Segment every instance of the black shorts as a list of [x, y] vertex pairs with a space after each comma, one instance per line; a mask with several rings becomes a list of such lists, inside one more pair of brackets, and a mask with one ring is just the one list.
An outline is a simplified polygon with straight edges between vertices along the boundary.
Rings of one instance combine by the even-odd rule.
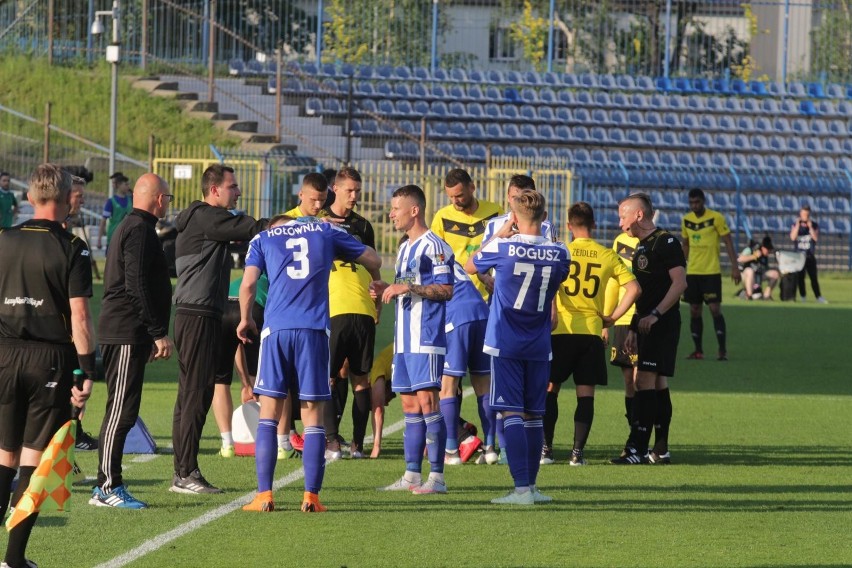
[[[215, 383], [229, 385], [233, 382], [234, 359], [240, 342], [236, 335], [236, 330], [240, 320], [240, 312], [239, 301], [229, 299], [226, 304], [222, 319], [222, 337], [218, 357], [217, 369], [215, 375]], [[259, 338], [254, 338], [252, 343], [244, 345], [247, 362], [247, 368], [249, 375], [256, 377], [260, 344]], [[264, 318], [264, 309], [255, 302], [252, 309], [252, 314], [258, 329], [262, 330]]]
[[669, 313], [655, 323], [648, 334], [637, 333], [637, 348], [638, 352], [637, 367], [640, 371], [654, 372], [662, 376], [670, 377], [674, 376], [675, 365], [681, 325], [680, 313], [676, 309], [672, 309]]
[[331, 318], [330, 322], [330, 370], [333, 375], [337, 374], [345, 360], [349, 360], [349, 372], [355, 375], [368, 375], [372, 367], [375, 341], [375, 321], [372, 316], [361, 314], [342, 314]]
[[712, 275], [686, 275], [687, 288], [684, 294], [684, 300], [691, 305], [706, 303], [704, 304], [721, 303], [722, 299], [722, 281], [721, 274], [716, 274]]
[[71, 389], [73, 382], [73, 370], [78, 367], [77, 353], [73, 345], [61, 346], [53, 344], [39, 344], [35, 341], [0, 345], [0, 448], [13, 453], [22, 447], [40, 451], [44, 450], [55, 433], [71, 416]]
[[550, 382], [561, 385], [569, 376], [573, 376], [574, 384], [591, 386], [607, 384], [607, 372], [605, 358], [605, 344], [599, 336], [584, 334], [557, 334], [551, 336], [552, 356]]
[[636, 361], [636, 355], [631, 356], [627, 354], [624, 349], [624, 345], [629, 331], [629, 325], [619, 325], [611, 327], [609, 335], [610, 337], [610, 364], [622, 368], [634, 368]]

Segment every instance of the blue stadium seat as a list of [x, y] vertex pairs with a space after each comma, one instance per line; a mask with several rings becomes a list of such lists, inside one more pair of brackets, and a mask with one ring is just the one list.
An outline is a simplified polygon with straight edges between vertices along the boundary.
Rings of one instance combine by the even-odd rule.
[[736, 98], [728, 98], [724, 100], [724, 109], [728, 112], [734, 114], [738, 114], [742, 113], [742, 104], [740, 99]]
[[751, 81], [748, 86], [750, 93], [756, 96], [767, 96], [770, 94], [765, 83], [760, 81]]
[[819, 169], [825, 172], [833, 172], [837, 169], [835, 160], [833, 158], [826, 156], [822, 156], [818, 158], [817, 162]]
[[756, 114], [762, 112], [762, 109], [760, 103], [761, 102], [756, 99], [749, 98], [742, 101], [742, 107], [744, 112], [752, 114]]
[[376, 95], [380, 97], [389, 98], [393, 96], [393, 89], [389, 82], [382, 81], [375, 85], [375, 91]]
[[472, 119], [477, 120], [481, 120], [485, 118], [485, 114], [483, 108], [481, 104], [476, 102], [472, 102], [467, 104], [467, 115]]
[[492, 119], [498, 120], [502, 118], [502, 113], [501, 106], [493, 103], [488, 103], [484, 105], [484, 113], [487, 118]]
[[804, 140], [805, 149], [810, 152], [818, 154], [824, 152], [822, 140], [818, 137], [809, 137]]
[[583, 124], [592, 124], [593, 122], [591, 115], [588, 109], [581, 107], [574, 110], [573, 114], [574, 120]]
[[263, 63], [254, 59], [247, 61], [245, 68], [245, 74], [249, 75], [253, 75], [257, 76], [266, 74]]
[[765, 201], [763, 196], [759, 193], [749, 193], [746, 197], [746, 206], [748, 210], [762, 212], [769, 211]]
[[553, 72], [546, 72], [542, 74], [541, 79], [544, 84], [552, 86], [558, 86], [561, 84], [561, 80], [558, 74]]
[[787, 148], [788, 152], [800, 153], [804, 151], [804, 146], [803, 139], [797, 136], [787, 138]]
[[464, 83], [468, 81], [467, 72], [463, 69], [457, 68], [453, 68], [450, 72], [450, 80]]
[[487, 73], [487, 80], [492, 83], [500, 84], [505, 82], [505, 78], [501, 70], [489, 70]]
[[643, 136], [644, 140], [646, 144], [652, 146], [656, 146], [660, 144], [660, 138], [658, 132], [655, 130], [649, 129], [644, 131]]
[[419, 81], [427, 81], [431, 79], [431, 76], [429, 70], [421, 66], [416, 66], [412, 71], [413, 78]]
[[669, 107], [668, 102], [668, 98], [663, 95], [659, 94], [652, 94], [648, 99], [649, 106], [657, 110], [667, 110]]
[[810, 123], [810, 133], [817, 135], [823, 135], [828, 133], [828, 128], [827, 124], [824, 120], [818, 119], [812, 119]]
[[518, 71], [510, 70], [505, 73], [505, 81], [508, 83], [518, 85], [523, 84], [524, 81], [522, 75]]
[[511, 158], [519, 158], [523, 156], [521, 149], [516, 145], [508, 145], [504, 147], [504, 155]]
[[520, 92], [520, 101], [531, 104], [537, 104], [539, 100], [538, 99], [538, 93], [534, 89], [528, 88], [523, 88]]
[[714, 146], [718, 149], [727, 150], [732, 148], [732, 144], [731, 139], [729, 134], [719, 133], [714, 136]]
[[234, 58], [229, 61], [229, 75], [236, 76], [243, 76], [246, 72], [246, 67], [244, 62], [240, 59]]
[[700, 114], [699, 117], [699, 128], [705, 130], [714, 131], [719, 128], [716, 119], [713, 115], [709, 114]]
[[476, 122], [472, 122], [467, 125], [468, 138], [480, 140], [485, 138], [485, 133], [482, 124]]
[[502, 106], [502, 113], [503, 117], [507, 120], [516, 120], [519, 118], [518, 107], [513, 104], [506, 104]]
[[768, 141], [766, 137], [762, 135], [752, 135], [749, 140], [750, 147], [754, 150], [764, 152], [769, 149]]
[[573, 91], [562, 89], [557, 94], [558, 102], [562, 104], [570, 105], [574, 105], [576, 102], [576, 98]]
[[631, 106], [639, 110], [644, 111], [649, 107], [648, 99], [646, 95], [642, 93], [635, 93], [629, 97], [630, 105]]
[[552, 126], [548, 124], [542, 124], [538, 126], [538, 138], [545, 141], [555, 141], [557, 138]]
[[448, 98], [453, 100], [455, 102], [465, 101], [470, 100], [466, 92], [464, 86], [455, 84], [457, 85], [449, 85], [447, 89]]
[[305, 102], [305, 111], [308, 116], [318, 115], [322, 115], [323, 109], [323, 103], [321, 99], [314, 97], [309, 97]]
[[523, 76], [524, 82], [529, 85], [538, 85], [542, 83], [541, 78], [537, 72], [533, 71], [527, 71]]
[[724, 104], [723, 99], [716, 96], [711, 96], [706, 99], [705, 103], [705, 107], [708, 111], [713, 112], [724, 112]]
[[[844, 100], [837, 103], [837, 110], [838, 114], [844, 116], [848, 117], [852, 117], [852, 102]], [[852, 98], [852, 96], [849, 97]]]
[[642, 152], [642, 160], [645, 165], [649, 167], [657, 167], [659, 164], [659, 157], [656, 151], [650, 150], [646, 150]]
[[645, 125], [645, 118], [643, 113], [636, 110], [632, 110], [627, 113], [627, 122], [631, 125], [638, 126], [640, 127]]
[[438, 82], [445, 83], [450, 82], [450, 77], [446, 70], [441, 68], [436, 68], [431, 74], [433, 80]]
[[539, 91], [539, 101], [544, 104], [556, 104], [557, 100], [556, 93], [550, 88], [544, 88]]
[[725, 115], [719, 117], [718, 122], [718, 127], [720, 130], [731, 131], [737, 131], [738, 129], [734, 117]]
[[556, 107], [555, 113], [557, 121], [564, 123], [568, 123], [573, 122], [573, 115], [568, 107]]
[[799, 109], [800, 113], [809, 116], [813, 116], [817, 114], [817, 110], [813, 102], [809, 100], [802, 100], [799, 105]]
[[601, 127], [592, 127], [590, 131], [590, 135], [591, 141], [599, 143], [603, 143], [608, 141], [607, 134], [605, 129]]
[[394, 107], [393, 101], [386, 99], [382, 99], [378, 101], [377, 106], [378, 112], [387, 116], [397, 116], [396, 111]]
[[558, 140], [565, 141], [571, 140], [573, 137], [570, 127], [563, 125], [557, 125], [555, 128], [555, 135]]
[[632, 166], [637, 166], [642, 165], [642, 157], [639, 151], [633, 150], [628, 150], [625, 154], [625, 163]]
[[568, 148], [560, 146], [556, 148], [556, 154], [557, 158], [567, 160], [569, 163], [573, 161], [573, 152]]
[[580, 86], [580, 82], [578, 77], [572, 73], [563, 73], [561, 76], [561, 84], [567, 87], [574, 88]]
[[599, 125], [604, 125], [610, 122], [609, 118], [609, 114], [605, 110], [601, 109], [593, 109], [591, 112], [591, 120], [594, 124]]
[[470, 145], [471, 159], [478, 161], [484, 161], [487, 155], [487, 151], [486, 147], [482, 144], [475, 143]]
[[712, 87], [713, 92], [726, 95], [731, 93], [730, 83], [730, 79], [721, 78], [717, 78], [713, 80]]
[[837, 115], [837, 111], [835, 105], [832, 101], [819, 101], [817, 108], [817, 112], [821, 115], [829, 116], [833, 116]]
[[503, 133], [502, 129], [500, 125], [495, 123], [490, 123], [485, 126], [485, 133], [487, 138], [491, 140], [498, 140], [503, 138]]
[[464, 104], [457, 101], [452, 101], [448, 106], [448, 111], [449, 115], [453, 117], [464, 118], [468, 118], [467, 110]]
[[846, 156], [841, 157], [837, 158], [837, 166], [839, 170], [842, 170], [852, 172], [852, 157]]
[[393, 75], [393, 67], [386, 65], [380, 65], [374, 69], [374, 74], [378, 77], [385, 80], [390, 79]]
[[517, 124], [510, 123], [503, 125], [503, 138], [510, 140], [518, 140], [520, 137], [520, 133]]
[[468, 73], [468, 78], [470, 82], [477, 84], [483, 84], [487, 82], [487, 79], [485, 73], [479, 70], [473, 70]]
[[521, 154], [523, 158], [532, 159], [538, 159], [540, 156], [538, 148], [534, 146], [525, 146], [521, 148]]
[[412, 117], [418, 115], [414, 111], [412, 106], [410, 102], [406, 100], [398, 100], [394, 105], [395, 110], [397, 115], [400, 116]]
[[669, 112], [665, 112], [662, 117], [663, 126], [667, 128], [674, 128], [676, 129], [681, 127], [680, 113]]
[[411, 96], [416, 99], [429, 100], [434, 98], [431, 92], [425, 83], [418, 82], [414, 82], [411, 87]]
[[[589, 140], [589, 133], [586, 127], [582, 126], [575, 126], [572, 131], [573, 139], [579, 142], [584, 142]], [[577, 155], [575, 152], [575, 157]]]
[[468, 160], [470, 157], [470, 149], [467, 143], [458, 143], [453, 146], [453, 155], [458, 158], [462, 160]]
[[386, 158], [391, 159], [399, 157], [402, 153], [402, 147], [399, 141], [390, 140], [384, 143], [384, 153]]
[[544, 159], [553, 160], [557, 158], [556, 150], [550, 147], [543, 147], [538, 149], [540, 158]]
[[375, 92], [373, 85], [369, 82], [365, 81], [360, 81], [355, 84], [354, 93], [357, 96], [362, 96], [369, 97], [374, 96]]
[[794, 170], [798, 170], [801, 168], [801, 164], [799, 160], [796, 156], [789, 155], [783, 158], [783, 167]]
[[449, 131], [448, 133], [449, 137], [459, 139], [464, 139], [468, 137], [467, 130], [465, 123], [459, 122], [451, 122], [449, 125]]
[[850, 205], [850, 197], [835, 197], [832, 203], [832, 207], [835, 213], [840, 214], [849, 214], [852, 210], [852, 205]]
[[522, 124], [519, 129], [521, 137], [531, 142], [536, 141], [538, 137], [538, 133], [535, 127], [531, 124]]
[[645, 123], [649, 126], [653, 128], [660, 129], [664, 126], [662, 117], [659, 112], [654, 111], [650, 111], [645, 113]]
[[590, 153], [591, 162], [601, 165], [607, 164], [609, 160], [607, 154], [604, 150], [598, 149], [593, 149]]
[[503, 95], [497, 87], [491, 86], [487, 86], [484, 94], [486, 100], [496, 102], [503, 102]]
[[431, 138], [447, 138], [449, 135], [449, 127], [447, 123], [442, 121], [431, 121], [427, 123], [427, 135]]
[[336, 116], [342, 116], [346, 114], [346, 109], [345, 104], [340, 101], [336, 99], [331, 98], [326, 100], [324, 104], [324, 108], [325, 114]]
[[361, 99], [360, 101], [356, 101], [356, 108], [358, 108], [365, 113], [372, 113], [374, 114], [378, 112], [376, 101], [372, 99]]
[[754, 130], [758, 131], [764, 134], [770, 134], [774, 132], [774, 128], [772, 122], [769, 118], [763, 116], [759, 116], [754, 120], [753, 125]]
[[636, 146], [641, 146], [643, 142], [642, 141], [642, 132], [638, 129], [631, 128], [625, 130], [625, 140], [626, 144]]
[[500, 157], [504, 156], [504, 150], [502, 146], [498, 145], [491, 145], [490, 148], [491, 156], [494, 157]]
[[530, 105], [522, 105], [519, 110], [519, 114], [522, 119], [533, 122], [537, 122], [539, 119], [536, 108]]
[[544, 106], [538, 108], [539, 120], [546, 122], [551, 122], [549, 123], [555, 122], [556, 119], [553, 108]]
[[439, 101], [433, 101], [430, 105], [430, 116], [439, 117], [447, 117], [449, 114], [446, 103], [442, 101], [438, 100]]
[[805, 87], [802, 83], [794, 82], [787, 85], [786, 93], [790, 96], [798, 98], [807, 96], [807, 92]]
[[625, 144], [625, 136], [624, 131], [620, 128], [610, 128], [607, 132], [607, 138], [609, 143], [620, 146]]
[[713, 140], [711, 134], [704, 132], [699, 132], [696, 136], [696, 145], [703, 149], [709, 149], [713, 147]]
[[768, 138], [769, 149], [775, 152], [783, 153], [783, 152], [787, 151], [787, 145], [785, 137], [777, 135], [773, 135]]
[[686, 113], [682, 115], [681, 123], [683, 127], [690, 130], [695, 130], [699, 128], [699, 120], [697, 115], [692, 113]]

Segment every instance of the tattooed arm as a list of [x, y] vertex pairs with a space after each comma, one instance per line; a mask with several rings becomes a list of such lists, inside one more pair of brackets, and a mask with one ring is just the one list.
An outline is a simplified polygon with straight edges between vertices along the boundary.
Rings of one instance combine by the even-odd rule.
[[420, 285], [399, 283], [388, 286], [384, 291], [382, 298], [385, 303], [388, 303], [396, 297], [409, 293], [415, 294], [424, 298], [435, 301], [447, 301], [452, 297], [453, 291], [453, 286], [449, 284], [442, 284]]

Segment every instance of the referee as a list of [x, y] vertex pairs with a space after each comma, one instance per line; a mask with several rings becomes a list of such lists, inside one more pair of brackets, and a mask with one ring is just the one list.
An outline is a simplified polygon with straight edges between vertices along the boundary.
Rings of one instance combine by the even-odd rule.
[[[672, 414], [670, 397], [661, 398], [659, 391], [668, 395], [667, 378], [673, 376], [681, 323], [678, 302], [686, 287], [685, 257], [678, 239], [670, 233], [654, 226], [652, 201], [646, 194], [638, 193], [629, 196], [619, 203], [619, 220], [621, 229], [630, 236], [639, 239], [632, 261], [632, 270], [643, 292], [636, 301], [636, 311], [625, 342], [625, 351], [637, 354], [636, 390], [630, 436], [621, 456], [612, 460], [612, 464], [629, 465], [648, 463], [669, 463], [668, 430]], [[656, 422], [657, 438], [653, 453], [648, 453], [649, 439]]]
[[122, 473], [123, 448], [128, 433], [136, 422], [139, 412], [146, 363], [152, 359], [168, 359], [175, 349], [168, 335], [172, 290], [166, 258], [155, 230], [156, 222], [165, 216], [171, 199], [168, 184], [156, 174], [148, 173], [139, 178], [132, 193], [133, 207], [112, 236], [105, 267], [104, 292], [99, 326], [108, 394], [106, 409], [99, 437], [99, 468], [97, 482], [89, 502], [93, 505], [130, 509], [144, 509], [147, 505], [133, 497], [123, 484]]
[[[34, 209], [34, 218], [12, 228], [0, 230], [0, 328], [0, 520], [4, 517], [10, 502], [10, 486], [19, 466], [20, 478], [11, 502], [14, 507], [24, 493], [47, 445], [58, 429], [71, 418], [71, 405], [82, 407], [91, 394], [95, 363], [95, 339], [88, 299], [92, 296], [92, 277], [89, 250], [82, 240], [68, 233], [61, 225], [68, 215], [72, 177], [55, 164], [42, 164], [36, 168], [29, 180], [28, 198]], [[33, 513], [10, 531], [4, 564], [13, 567], [36, 565], [25, 558], [27, 542], [39, 513]], [[81, 391], [73, 384], [73, 371], [79, 367], [88, 375]]]

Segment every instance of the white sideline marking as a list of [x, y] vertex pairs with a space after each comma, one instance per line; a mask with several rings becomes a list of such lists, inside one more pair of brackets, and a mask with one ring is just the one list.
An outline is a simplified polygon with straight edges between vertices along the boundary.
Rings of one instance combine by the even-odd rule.
[[136, 463], [144, 463], [152, 461], [160, 456], [157, 454], [142, 454], [137, 456], [130, 460], [131, 462]]
[[[143, 556], [156, 551], [170, 542], [223, 517], [251, 501], [255, 494], [254, 490], [235, 499], [177, 527], [172, 530], [145, 541], [139, 546], [102, 564], [98, 565], [94, 568], [119, 568], [137, 560]], [[273, 482], [273, 490], [278, 490], [303, 478], [305, 469], [300, 468]], [[404, 429], [404, 420], [401, 420], [383, 429], [383, 435], [389, 435]], [[463, 398], [474, 393], [470, 387], [463, 391]], [[369, 442], [373, 439], [371, 435], [365, 438], [365, 442]]]

